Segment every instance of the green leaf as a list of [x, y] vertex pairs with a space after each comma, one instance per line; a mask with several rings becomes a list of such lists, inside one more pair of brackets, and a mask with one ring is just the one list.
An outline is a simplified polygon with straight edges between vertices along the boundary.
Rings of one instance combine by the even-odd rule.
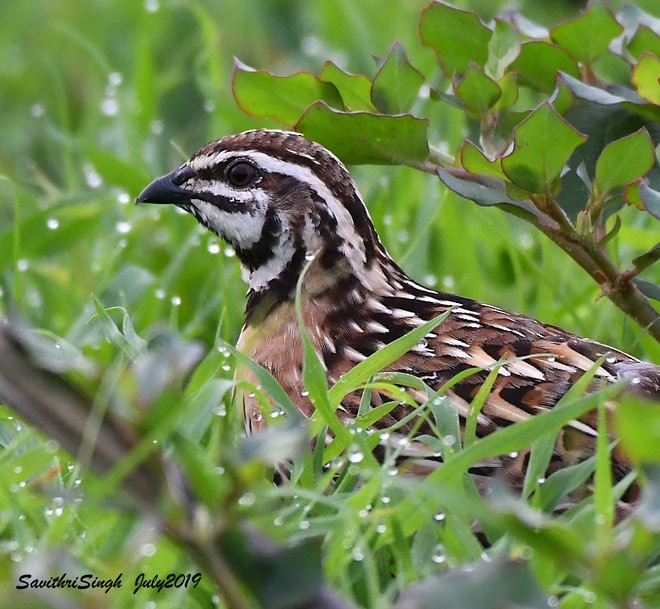
[[294, 126], [306, 108], [321, 99], [336, 108], [343, 109], [342, 97], [334, 84], [320, 80], [310, 72], [301, 72], [288, 76], [276, 76], [266, 71], [253, 69], [235, 59], [232, 86], [235, 99], [242, 111], [255, 118], [271, 118], [287, 126]]
[[633, 396], [625, 396], [618, 405], [614, 413], [615, 427], [626, 455], [637, 465], [648, 463], [660, 463], [660, 410], [655, 403], [646, 402]]
[[394, 609], [454, 609], [459, 608], [482, 609], [499, 609], [505, 607], [531, 609], [549, 607], [548, 600], [540, 588], [532, 571], [526, 562], [500, 559], [492, 562], [482, 562], [472, 565], [467, 569], [452, 569], [432, 576], [403, 590], [398, 601], [394, 604]]
[[528, 201], [514, 199], [508, 196], [505, 182], [485, 175], [474, 176], [468, 173], [462, 175], [455, 170], [451, 171], [447, 169], [439, 168], [435, 171], [442, 182], [451, 190], [463, 197], [485, 207], [498, 206], [511, 213], [532, 222], [539, 217], [539, 211]]
[[639, 187], [638, 191], [640, 200], [647, 212], [660, 221], [660, 192], [650, 188], [646, 179], [639, 181]]
[[545, 41], [530, 41], [522, 44], [518, 58], [511, 65], [511, 70], [518, 72], [520, 82], [542, 92], [551, 93], [555, 88], [557, 76], [559, 71], [566, 73], [577, 79], [580, 75], [578, 66], [574, 59], [563, 50]]
[[488, 59], [485, 68], [485, 73], [496, 81], [498, 81], [503, 78], [509, 65], [517, 58], [520, 52], [520, 42], [518, 34], [514, 27], [509, 23], [496, 18], [491, 39], [488, 44]]
[[484, 114], [492, 108], [501, 96], [502, 92], [496, 82], [489, 78], [478, 65], [474, 63], [470, 63], [462, 78], [455, 77], [453, 86], [455, 94], [463, 101], [469, 114], [477, 118], [481, 118]]
[[551, 38], [558, 44], [564, 48], [579, 62], [589, 65], [606, 52], [611, 41], [623, 32], [623, 27], [616, 20], [609, 10], [601, 3], [593, 2], [575, 18], [558, 25], [551, 30]]
[[660, 285], [646, 280], [640, 277], [636, 277], [632, 280], [635, 285], [643, 294], [649, 298], [660, 301]]
[[458, 155], [461, 164], [466, 171], [476, 175], [483, 174], [499, 179], [505, 179], [505, 176], [501, 169], [499, 160], [489, 160], [481, 150], [474, 144], [470, 141], [466, 140], [460, 150]]
[[652, 249], [637, 257], [632, 261], [636, 268], [640, 272], [647, 268], [659, 260], [660, 260], [660, 243], [657, 243]]
[[177, 462], [181, 464], [195, 496], [203, 501], [205, 505], [212, 509], [217, 508], [218, 502], [226, 490], [229, 481], [218, 473], [217, 467], [211, 466], [205, 458], [199, 444], [194, 442], [178, 433], [174, 433], [170, 439]]
[[594, 501], [599, 544], [603, 548], [611, 543], [611, 536], [615, 513], [612, 497], [612, 463], [610, 457], [610, 453], [608, 433], [607, 413], [605, 405], [601, 404], [598, 408], [598, 418], [596, 446], [596, 464], [594, 476]]
[[379, 68], [373, 80], [371, 96], [373, 103], [379, 111], [385, 114], [401, 114], [409, 111], [416, 99], [420, 88], [424, 82], [424, 76], [410, 64], [406, 51], [398, 42], [394, 42], [390, 48], [388, 55]]
[[603, 150], [596, 163], [595, 182], [599, 193], [602, 197], [614, 190], [621, 188], [626, 184], [645, 175], [655, 163], [655, 150], [649, 134], [646, 128], [642, 128], [634, 133], [610, 143]]
[[381, 115], [364, 112], [341, 112], [333, 109], [323, 102], [317, 102], [308, 108], [295, 126], [295, 129], [330, 149], [346, 163], [357, 164], [391, 164], [416, 165], [424, 162], [428, 156], [427, 130], [429, 121], [408, 115], [394, 116]]
[[346, 72], [330, 61], [326, 61], [323, 65], [319, 75], [321, 81], [333, 84], [341, 95], [344, 107], [348, 110], [373, 112], [377, 111], [371, 100], [371, 81], [365, 75], [357, 75]]
[[439, 64], [446, 75], [451, 77], [455, 72], [464, 73], [471, 61], [483, 67], [488, 59], [488, 46], [492, 33], [479, 19], [476, 14], [456, 8], [440, 2], [432, 2], [422, 12], [419, 24], [419, 32], [422, 43], [435, 51]]
[[631, 80], [640, 96], [645, 99], [656, 105], [660, 105], [660, 59], [652, 53], [645, 51], [641, 55], [633, 70]]
[[518, 74], [515, 72], [508, 72], [497, 83], [501, 91], [501, 95], [496, 105], [496, 110], [503, 110], [508, 108], [517, 102], [519, 96], [518, 79]]
[[502, 169], [509, 179], [516, 185], [530, 192], [538, 193], [550, 190], [553, 182], [560, 174], [566, 163], [576, 148], [586, 140], [586, 136], [577, 131], [558, 114], [549, 102], [544, 102], [521, 123], [514, 130], [514, 144], [513, 151], [501, 160]]
[[645, 25], [640, 25], [637, 29], [632, 39], [628, 42], [627, 49], [634, 59], [638, 60], [643, 52], [646, 51], [650, 52], [660, 57], [660, 36], [650, 28]]
[[537, 492], [535, 496], [535, 504], [547, 511], [555, 510], [561, 499], [582, 485], [586, 483], [593, 474], [595, 467], [595, 457], [591, 457], [581, 462], [574, 465], [562, 468], [550, 475], [544, 483], [538, 486]]

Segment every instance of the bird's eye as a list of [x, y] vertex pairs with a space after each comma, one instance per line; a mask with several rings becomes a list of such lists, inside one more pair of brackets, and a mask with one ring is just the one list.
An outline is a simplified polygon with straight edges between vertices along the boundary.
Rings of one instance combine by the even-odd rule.
[[257, 171], [254, 165], [245, 161], [239, 161], [228, 168], [227, 173], [227, 177], [231, 185], [240, 188], [245, 188], [254, 182], [257, 176]]

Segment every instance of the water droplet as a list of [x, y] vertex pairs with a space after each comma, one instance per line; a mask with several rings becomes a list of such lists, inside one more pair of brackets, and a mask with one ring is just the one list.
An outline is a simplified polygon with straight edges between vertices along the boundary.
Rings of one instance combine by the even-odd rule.
[[220, 251], [220, 244], [216, 242], [210, 242], [207, 247], [207, 251], [212, 254], [218, 254]]
[[428, 341], [424, 338], [423, 338], [418, 342], [418, 346], [424, 349], [428, 346]]
[[397, 444], [401, 447], [404, 448], [410, 445], [410, 440], [407, 438], [401, 438], [397, 440]]
[[455, 279], [453, 276], [449, 275], [445, 275], [442, 279], [442, 284], [445, 289], [453, 289], [455, 286]]
[[511, 459], [515, 459], [519, 456], [519, 452], [518, 451], [514, 451], [510, 453], [508, 455]]
[[228, 363], [226, 363], [222, 365], [221, 368], [223, 371], [227, 372], [231, 370], [231, 365]]
[[385, 214], [383, 217], [383, 223], [386, 225], [391, 225], [393, 219], [391, 214]]
[[38, 104], [34, 104], [31, 108], [31, 113], [33, 117], [38, 118], [44, 115], [45, 113], [45, 107], [43, 104], [37, 103]]
[[364, 458], [364, 454], [363, 453], [358, 446], [352, 446], [348, 452], [348, 459], [350, 463], [356, 464], [362, 462]]
[[388, 432], [385, 431], [381, 432], [379, 437], [381, 442], [386, 442], [391, 436], [392, 435]]
[[211, 100], [205, 100], [203, 104], [203, 108], [205, 112], [210, 113], [214, 112], [216, 107], [216, 103]]
[[546, 480], [546, 478], [544, 477], [540, 477], [537, 479], [537, 483], [540, 484], [544, 484]]
[[19, 272], [25, 272], [29, 267], [29, 262], [25, 259], [19, 259], [17, 262], [17, 268]]
[[155, 291], [155, 295], [157, 299], [161, 300], [165, 298], [165, 291], [161, 288], [157, 288]]
[[85, 178], [86, 183], [88, 187], [95, 189], [100, 187], [104, 183], [100, 175], [96, 170], [90, 163], [86, 163], [83, 167], [83, 171]]
[[443, 522], [446, 518], [446, 514], [441, 512], [439, 512], [434, 515], [434, 520], [438, 522]]
[[631, 380], [631, 384], [635, 384], [634, 385], [642, 383], [641, 382], [641, 378], [637, 377], [633, 377]]
[[547, 361], [551, 363], [556, 361], [556, 357], [554, 356], [549, 356], [548, 358], [547, 356]]
[[126, 221], [121, 221], [116, 223], [116, 230], [121, 234], [126, 234], [130, 232], [132, 228], [132, 226], [130, 222]]
[[434, 549], [430, 559], [437, 564], [441, 564], [445, 562], [447, 557], [444, 551], [444, 547], [442, 544], [438, 544]]
[[244, 506], [250, 506], [254, 504], [256, 499], [255, 494], [250, 492], [246, 492], [240, 497], [239, 497], [238, 501], [239, 505]]
[[309, 261], [313, 260], [315, 256], [315, 253], [311, 251], [308, 251], [307, 253], [306, 251], [305, 258], [308, 262]]
[[224, 253], [225, 257], [230, 258], [234, 257], [235, 255], [235, 250], [230, 246], [226, 246], [224, 250]]
[[270, 415], [269, 415], [271, 419], [276, 419], [285, 414], [283, 410], [279, 409], [275, 409], [271, 411]]
[[409, 240], [409, 234], [407, 230], [403, 229], [402, 229], [397, 232], [397, 233], [396, 237], [399, 242], [403, 243], [407, 243]]
[[386, 532], [388, 529], [387, 525], [384, 523], [379, 523], [375, 528], [376, 533], [382, 534]]
[[431, 274], [426, 274], [423, 279], [423, 283], [429, 286], [429, 287], [433, 287], [437, 285], [438, 281], [437, 277], [435, 275]]
[[381, 502], [384, 504], [389, 504], [391, 500], [390, 496], [384, 495], [381, 498]]
[[116, 196], [117, 200], [120, 204], [125, 205], [129, 203], [130, 202], [130, 198], [129, 194], [125, 191], [124, 192], [123, 190], [118, 192]]
[[51, 217], [52, 218], [48, 218], [46, 223], [49, 230], [55, 230], [60, 227], [59, 226], [59, 221], [57, 218]]
[[364, 553], [361, 548], [357, 547], [354, 547], [352, 551], [352, 556], [354, 561], [359, 562], [360, 562], [365, 559], [364, 558]]
[[307, 390], [303, 390], [300, 392], [300, 396], [303, 397], [308, 397], [309, 395], [309, 391]]
[[213, 413], [217, 416], [223, 417], [227, 415], [225, 403], [218, 405], [213, 411]]
[[617, 362], [616, 357], [612, 356], [608, 356], [606, 359], [606, 362], [610, 364], [613, 364]]
[[444, 436], [442, 440], [445, 445], [448, 446], [453, 446], [456, 442], [456, 437], [453, 435], [449, 434]]
[[151, 543], [145, 543], [141, 546], [140, 550], [140, 554], [143, 556], [148, 557], [153, 556], [156, 552], [156, 548], [155, 544]]
[[310, 525], [310, 524], [309, 520], [304, 519], [306, 520], [301, 520], [299, 524], [299, 528], [302, 530], [306, 530], [309, 529]]
[[530, 249], [533, 245], [534, 241], [530, 233], [523, 233], [519, 235], [518, 240], [519, 246], [523, 249]]
[[386, 473], [390, 476], [396, 476], [398, 473], [398, 468], [395, 466], [393, 466], [389, 468]]
[[170, 300], [171, 304], [176, 307], [180, 306], [182, 301], [180, 296], [176, 295], [173, 295]]
[[158, 119], [156, 119], [152, 121], [150, 125], [150, 129], [151, 133], [155, 135], [159, 135], [163, 133], [164, 129], [164, 122]]
[[274, 526], [282, 526], [284, 522], [284, 520], [282, 516], [278, 516], [274, 518], [273, 521]]
[[145, 10], [149, 13], [154, 13], [158, 11], [160, 7], [160, 5], [159, 0], [145, 0]]
[[252, 418], [255, 422], [259, 422], [263, 420], [263, 416], [261, 412], [257, 410], [252, 413]]
[[117, 99], [113, 97], [107, 97], [101, 102], [100, 109], [102, 114], [109, 117], [118, 116], [120, 109], [119, 103]]

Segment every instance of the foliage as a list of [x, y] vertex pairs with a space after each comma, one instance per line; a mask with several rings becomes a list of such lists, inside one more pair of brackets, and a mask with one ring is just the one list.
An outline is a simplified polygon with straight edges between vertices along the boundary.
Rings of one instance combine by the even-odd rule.
[[[455, 410], [443, 396], [416, 385], [429, 399], [415, 413], [438, 429], [431, 441], [446, 465], [422, 483], [396, 471], [407, 440], [389, 445], [382, 465], [371, 454], [380, 437], [370, 427], [393, 403], [362, 414], [354, 424], [341, 428], [333, 411], [343, 394], [360, 385], [388, 389], [404, 401], [413, 379], [376, 373], [402, 344], [381, 351], [329, 390], [309, 350], [305, 380], [320, 413], [302, 426], [280, 388], [264, 371], [256, 371], [270, 432], [245, 439], [230, 401], [234, 367], [246, 363], [232, 348], [242, 323], [242, 286], [232, 250], [173, 210], [137, 210], [128, 204], [142, 187], [210, 139], [256, 125], [295, 125], [353, 163], [386, 163], [388, 168], [352, 168], [387, 248], [419, 280], [529, 314], [658, 361], [659, 344], [598, 295], [606, 283], [590, 284], [533, 225], [579, 260], [633, 285], [650, 299], [657, 295], [658, 174], [653, 147], [657, 142], [658, 11], [653, 1], [611, 10], [595, 1], [582, 13], [558, 3], [526, 2], [527, 18], [491, 20], [503, 1], [442, 3], [365, 1], [242, 3], [154, 1], [121, 4], [34, 0], [30, 9], [17, 2], [0, 7], [0, 70], [7, 93], [0, 100], [0, 252], [2, 303], [34, 365], [75, 386], [92, 413], [38, 421], [49, 409], [0, 410], [0, 588], [5, 603], [20, 606], [290, 607], [309, 599], [371, 607], [599, 607], [658, 606], [660, 540], [657, 408], [625, 400], [613, 420], [622, 445], [638, 468], [644, 491], [639, 510], [621, 522], [611, 521], [614, 502], [635, 474], [613, 487], [606, 476], [609, 446], [601, 441], [596, 457], [543, 479], [549, 450], [562, 423], [595, 407], [603, 420], [609, 393], [589, 397], [576, 390], [557, 410], [479, 441], [459, 439]], [[521, 500], [500, 488], [485, 500], [463, 474], [487, 455], [515, 453], [534, 446]], [[39, 596], [15, 588], [19, 574], [58, 575], [64, 572], [112, 579], [124, 573], [120, 590], [42, 590]], [[132, 591], [137, 575], [202, 572], [198, 586]], [[561, 516], [552, 510], [595, 472], [595, 493]], [[290, 484], [272, 485], [273, 464], [290, 461]], [[232, 100], [232, 81], [239, 108], [265, 118], [247, 119]], [[626, 310], [639, 318], [640, 293]], [[335, 428], [334, 443], [313, 442]], [[493, 544], [484, 549], [475, 522]], [[16, 361], [1, 357], [0, 364], [17, 371]], [[472, 209], [456, 192], [486, 207]], [[328, 596], [324, 581], [346, 599]]]

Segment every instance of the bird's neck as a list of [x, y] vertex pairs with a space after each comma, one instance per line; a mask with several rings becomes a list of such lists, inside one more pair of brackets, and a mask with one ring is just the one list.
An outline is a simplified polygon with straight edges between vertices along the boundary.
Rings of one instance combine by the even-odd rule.
[[393, 294], [396, 285], [409, 279], [384, 250], [377, 255], [359, 264], [334, 250], [322, 249], [313, 254], [305, 249], [297, 249], [286, 262], [273, 262], [267, 267], [246, 272], [249, 285], [245, 314], [246, 325], [256, 325], [283, 303], [294, 303], [298, 280], [304, 272], [301, 287], [301, 299], [321, 303], [330, 312], [345, 308], [346, 303], [362, 301], [369, 298], [379, 299]]

